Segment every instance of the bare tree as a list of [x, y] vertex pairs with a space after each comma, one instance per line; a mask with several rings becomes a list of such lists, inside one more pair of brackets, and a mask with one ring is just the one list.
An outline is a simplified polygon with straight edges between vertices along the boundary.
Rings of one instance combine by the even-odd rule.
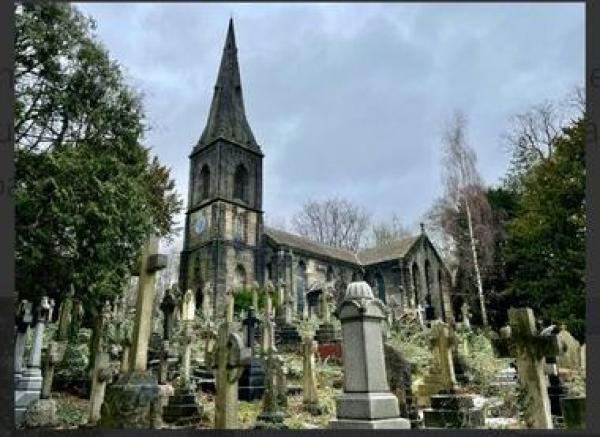
[[356, 252], [361, 247], [370, 222], [370, 215], [363, 207], [356, 205], [345, 199], [337, 197], [320, 201], [307, 201], [299, 212], [295, 214], [292, 220], [293, 229], [298, 233], [319, 243], [350, 250]]
[[394, 242], [410, 236], [411, 234], [409, 228], [403, 225], [398, 215], [394, 213], [390, 220], [382, 220], [373, 224], [371, 228], [371, 245], [375, 247], [384, 247]]
[[562, 134], [562, 129], [571, 120], [580, 117], [585, 111], [585, 93], [583, 88], [575, 85], [563, 98], [555, 100], [548, 100], [532, 105], [525, 110], [510, 117], [508, 129], [501, 135], [506, 149], [511, 155], [511, 178], [518, 177], [538, 162], [549, 159], [553, 155], [555, 141]]
[[[444, 130], [442, 138], [443, 155], [442, 170], [442, 177], [445, 187], [445, 195], [432, 210], [432, 217], [437, 220], [440, 226], [453, 241], [456, 258], [460, 264], [469, 266], [472, 270], [478, 295], [483, 326], [488, 324], [482, 277], [482, 260], [486, 264], [491, 261], [493, 254], [493, 228], [491, 210], [481, 178], [477, 170], [477, 157], [473, 149], [466, 142], [467, 120], [465, 115], [457, 111]], [[462, 217], [466, 222], [466, 236], [464, 230], [465, 226], [461, 222]]]

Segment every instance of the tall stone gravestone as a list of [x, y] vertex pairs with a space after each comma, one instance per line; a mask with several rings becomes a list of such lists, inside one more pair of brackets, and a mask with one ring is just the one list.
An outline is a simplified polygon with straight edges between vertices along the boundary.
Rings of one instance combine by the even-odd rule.
[[195, 299], [192, 290], [188, 289], [183, 298], [181, 316], [181, 322], [183, 325], [182, 349], [181, 354], [182, 359], [180, 375], [180, 380], [173, 396], [169, 398], [169, 402], [163, 412], [163, 417], [166, 422], [171, 423], [189, 423], [195, 420], [199, 420], [202, 413], [201, 407], [197, 404], [195, 394], [190, 383], [191, 348], [193, 339], [193, 324], [195, 316]]
[[518, 371], [518, 378], [524, 398], [524, 403], [526, 407], [525, 416], [526, 423], [529, 428], [552, 429], [553, 425], [547, 388], [547, 379], [544, 367], [544, 357], [556, 355], [560, 352], [560, 343], [557, 335], [540, 335], [537, 330], [533, 312], [530, 308], [510, 308], [508, 312], [509, 326], [501, 330], [501, 337], [493, 342], [497, 352], [504, 357], [515, 357]]
[[333, 301], [333, 294], [331, 289], [324, 289], [320, 295], [321, 303], [320, 301], [321, 313], [321, 323], [315, 333], [315, 340], [321, 344], [326, 343], [331, 343], [336, 341], [336, 334], [334, 326], [331, 322], [331, 308]]
[[385, 316], [385, 305], [378, 299], [374, 298], [371, 288], [365, 281], [351, 283], [348, 287], [344, 299], [339, 308], [339, 317], [342, 323], [344, 378], [344, 393], [336, 399], [336, 418], [330, 422], [330, 427], [340, 429], [377, 429], [381, 428], [410, 429], [409, 419], [399, 417], [398, 399], [390, 392], [386, 375], [381, 324]]
[[171, 289], [166, 289], [165, 294], [161, 303], [160, 308], [163, 313], [163, 340], [170, 340], [172, 336], [173, 332], [174, 322], [174, 312], [177, 305], [177, 301], [175, 296]]
[[17, 311], [16, 318], [15, 358], [14, 364], [15, 378], [15, 420], [16, 424], [20, 424], [27, 406], [32, 400], [36, 398], [34, 390], [28, 390], [28, 386], [21, 382], [23, 372], [25, 369], [24, 362], [25, 347], [28, 331], [34, 320], [33, 308], [33, 304], [26, 300], [22, 300]]
[[41, 394], [41, 399], [49, 399], [51, 396], [51, 392], [53, 381], [55, 368], [64, 358], [67, 346], [69, 330], [69, 326], [71, 322], [73, 307], [73, 288], [64, 299], [59, 308], [58, 322], [58, 326], [55, 337], [49, 344], [43, 362], [43, 384]]
[[100, 413], [104, 398], [106, 385], [112, 376], [110, 364], [109, 339], [108, 332], [112, 314], [107, 301], [97, 319], [97, 329], [99, 333], [99, 337], [96, 346], [96, 350], [94, 354], [94, 365], [92, 375], [92, 379], [88, 420], [88, 424], [93, 425], [97, 424], [100, 419]]
[[15, 389], [15, 407], [16, 423], [20, 423], [26, 410], [31, 403], [40, 399], [41, 391], [43, 380], [41, 370], [41, 361], [44, 331], [52, 316], [53, 301], [46, 297], [42, 297], [35, 311], [35, 326], [33, 336], [33, 341], [28, 366], [22, 371], [22, 375]]
[[226, 316], [219, 328], [217, 343], [214, 351], [217, 370], [216, 381], [215, 416], [215, 429], [237, 429], [239, 425], [239, 412], [238, 381], [242, 373], [245, 364], [249, 363], [251, 356], [250, 348], [244, 346], [241, 336], [233, 330], [233, 293], [229, 292], [226, 296]]
[[317, 342], [308, 336], [303, 342], [303, 408], [313, 415], [320, 415], [323, 411], [318, 398], [316, 379], [316, 364], [315, 355], [317, 351]]
[[107, 387], [101, 415], [101, 426], [108, 428], [152, 428], [159, 399], [159, 388], [156, 377], [147, 368], [148, 343], [152, 328], [152, 322], [153, 304], [155, 296], [155, 284], [157, 272], [166, 267], [167, 263], [167, 256], [158, 253], [159, 241], [158, 237], [153, 236], [144, 245], [137, 273], [139, 277], [135, 319], [132, 336], [129, 367], [126, 373], [120, 374], [116, 381]]
[[293, 315], [294, 314], [293, 299], [289, 291], [287, 290], [285, 282], [281, 281], [278, 285], [280, 290], [279, 294], [281, 300], [279, 301], [280, 309], [280, 314], [277, 325], [277, 335], [279, 340], [279, 344], [285, 347], [288, 346], [294, 346], [301, 343], [301, 338], [299, 332], [294, 324]]
[[247, 317], [242, 323], [245, 331], [245, 345], [251, 352], [251, 358], [244, 365], [242, 374], [239, 379], [239, 399], [249, 401], [259, 399], [263, 396], [265, 385], [265, 367], [262, 359], [257, 356], [256, 352], [256, 332], [259, 320], [256, 316], [255, 308], [250, 307]]

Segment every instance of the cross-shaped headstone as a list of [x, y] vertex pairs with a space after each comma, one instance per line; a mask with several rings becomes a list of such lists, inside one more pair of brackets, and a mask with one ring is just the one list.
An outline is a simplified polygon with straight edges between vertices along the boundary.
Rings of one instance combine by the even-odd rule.
[[453, 356], [453, 349], [456, 344], [456, 337], [449, 325], [440, 321], [435, 321], [432, 325], [430, 333], [430, 343], [432, 347], [435, 365], [439, 371], [442, 385], [447, 389], [453, 389], [457, 384], [454, 371]]
[[159, 238], [153, 235], [144, 245], [138, 268], [136, 273], [139, 277], [135, 321], [132, 336], [130, 356], [130, 370], [137, 371], [145, 371], [147, 367], [147, 360], [148, 344], [152, 328], [152, 321], [153, 305], [155, 294], [155, 284], [157, 272], [167, 267], [167, 256], [158, 253], [159, 243]]
[[509, 326], [501, 330], [501, 338], [493, 342], [500, 355], [506, 357], [510, 356], [516, 358], [519, 382], [525, 396], [526, 414], [526, 421], [529, 428], [553, 429], [544, 364], [544, 357], [556, 355], [560, 352], [560, 344], [556, 335], [540, 335], [537, 330], [533, 311], [529, 308], [510, 308], [508, 312]]
[[219, 328], [218, 336], [215, 353], [217, 370], [215, 383], [216, 387], [215, 408], [215, 429], [236, 429], [239, 425], [238, 420], [239, 412], [238, 381], [242, 374], [244, 366], [249, 364], [251, 356], [250, 349], [244, 346], [241, 337], [233, 331], [233, 294], [230, 290], [225, 294], [226, 318]]
[[255, 338], [257, 329], [259, 324], [259, 320], [256, 316], [256, 310], [253, 306], [248, 309], [248, 314], [246, 318], [242, 322], [245, 331], [244, 335], [245, 339], [245, 344], [254, 354], [255, 348]]

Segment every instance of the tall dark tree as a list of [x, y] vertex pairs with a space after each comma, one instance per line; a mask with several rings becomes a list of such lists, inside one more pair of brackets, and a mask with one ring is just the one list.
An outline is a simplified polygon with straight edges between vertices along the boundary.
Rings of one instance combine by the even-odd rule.
[[94, 23], [69, 4], [41, 3], [22, 3], [16, 7], [15, 68], [16, 117], [15, 122], [16, 156], [16, 289], [22, 298], [37, 299], [41, 294], [59, 298], [72, 287], [87, 309], [96, 309], [100, 302], [122, 291], [142, 242], [152, 231], [167, 236], [173, 231], [174, 215], [181, 207], [169, 172], [141, 143], [146, 128], [140, 96], [125, 84], [119, 66], [93, 36]]
[[506, 249], [506, 268], [510, 273], [508, 286], [501, 295], [506, 305], [531, 307], [548, 323], [565, 323], [573, 334], [582, 340], [585, 335], [585, 297], [584, 293], [585, 243], [585, 121], [581, 119], [566, 128], [554, 139], [552, 156], [539, 162], [523, 175], [516, 217], [509, 223], [509, 236]]

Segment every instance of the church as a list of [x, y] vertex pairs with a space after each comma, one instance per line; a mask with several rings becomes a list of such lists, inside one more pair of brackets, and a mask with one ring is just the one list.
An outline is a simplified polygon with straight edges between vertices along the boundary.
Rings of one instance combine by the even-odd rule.
[[322, 245], [300, 236], [265, 226], [263, 222], [263, 152], [252, 131], [245, 113], [233, 22], [230, 20], [207, 122], [198, 142], [189, 155], [190, 164], [188, 200], [185, 222], [184, 241], [180, 266], [180, 289], [192, 289], [196, 293], [198, 305], [209, 292], [217, 315], [222, 312], [225, 290], [242, 288], [254, 283], [263, 284], [267, 281], [278, 283], [283, 281], [298, 313], [302, 314], [313, 303], [318, 301], [318, 296], [325, 288], [334, 290], [337, 297], [343, 296], [346, 286], [353, 280], [363, 279], [370, 283], [376, 295], [391, 306], [404, 310], [428, 307], [431, 318], [453, 320], [450, 296], [451, 276], [441, 257], [422, 227], [420, 234], [394, 243], [382, 248], [365, 249], [356, 253], [343, 249]]

